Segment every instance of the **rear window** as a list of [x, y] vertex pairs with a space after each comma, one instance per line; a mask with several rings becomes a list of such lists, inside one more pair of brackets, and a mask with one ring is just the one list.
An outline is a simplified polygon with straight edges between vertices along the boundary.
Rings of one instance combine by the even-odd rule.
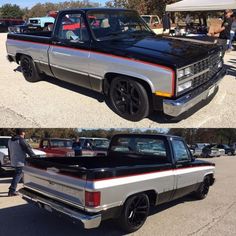
[[72, 140], [51, 140], [51, 147], [72, 147]]
[[121, 137], [119, 138], [118, 138], [113, 142], [111, 147], [111, 151], [115, 152], [128, 153], [143, 155], [145, 155], [155, 157], [160, 157], [167, 158], [167, 149], [164, 140], [156, 138], [152, 138], [132, 137]]

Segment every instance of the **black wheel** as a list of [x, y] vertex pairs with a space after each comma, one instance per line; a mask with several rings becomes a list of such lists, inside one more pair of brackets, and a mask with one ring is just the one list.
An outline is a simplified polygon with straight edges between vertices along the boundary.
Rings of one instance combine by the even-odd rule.
[[117, 114], [126, 119], [132, 121], [139, 121], [148, 116], [149, 112], [149, 101], [147, 93], [144, 87], [138, 82], [126, 77], [118, 77], [114, 79], [113, 79], [110, 86], [109, 96], [113, 109]]
[[32, 59], [32, 58], [23, 55], [21, 58], [20, 63], [23, 75], [27, 81], [32, 82], [36, 82], [41, 80], [42, 78], [40, 74], [39, 74], [35, 65]]
[[207, 194], [208, 194], [210, 186], [210, 179], [207, 175], [204, 180], [201, 184], [198, 189], [194, 194], [196, 198], [200, 200], [206, 198]]
[[149, 203], [149, 199], [147, 195], [145, 194], [137, 194], [137, 195], [130, 197], [126, 202], [123, 208], [119, 221], [120, 226], [125, 232], [130, 233], [135, 231], [142, 227], [143, 223], [144, 224], [149, 213], [150, 204]]

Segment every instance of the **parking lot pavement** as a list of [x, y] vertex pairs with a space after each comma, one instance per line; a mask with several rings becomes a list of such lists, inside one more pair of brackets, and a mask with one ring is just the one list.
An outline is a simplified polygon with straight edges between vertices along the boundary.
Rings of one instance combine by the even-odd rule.
[[60, 127], [64, 128], [69, 127], [100, 128], [136, 128], [187, 127], [236, 127], [236, 105], [235, 107], [236, 99], [235, 93], [236, 89], [236, 50], [224, 56], [228, 64], [229, 75], [225, 76], [220, 85], [218, 92], [211, 102], [192, 115], [178, 122], [167, 122], [161, 114], [156, 113], [145, 119], [139, 122], [130, 122], [120, 117], [113, 112], [106, 103], [103, 96], [85, 89], [58, 81], [53, 80], [30, 83], [26, 81], [21, 74], [20, 69], [16, 63], [9, 63], [6, 59], [6, 50], [5, 48], [6, 34], [0, 34], [0, 87], [2, 91], [0, 101], [0, 121], [1, 127]]
[[[198, 236], [202, 235], [207, 236], [224, 236], [222, 235], [232, 236], [236, 236], [236, 226], [235, 222], [236, 216], [236, 173], [235, 169], [236, 163], [236, 156], [225, 156], [227, 157], [213, 158], [209, 160], [216, 163], [216, 181], [213, 187], [211, 187], [209, 194], [206, 199], [197, 201], [190, 197], [185, 197], [179, 200], [159, 206], [153, 209], [144, 226], [138, 231], [132, 235], [165, 235], [172, 236], [187, 235], [189, 236], [194, 235]], [[115, 227], [116, 225], [111, 221], [104, 222], [99, 229], [85, 230], [78, 225], [73, 224], [69, 221], [58, 217], [36, 207], [29, 205], [19, 197], [6, 197], [9, 184], [11, 178], [0, 178], [0, 235], [6, 235], [10, 236], [15, 235], [33, 236], [70, 235], [111, 235], [121, 235], [122, 233]]]

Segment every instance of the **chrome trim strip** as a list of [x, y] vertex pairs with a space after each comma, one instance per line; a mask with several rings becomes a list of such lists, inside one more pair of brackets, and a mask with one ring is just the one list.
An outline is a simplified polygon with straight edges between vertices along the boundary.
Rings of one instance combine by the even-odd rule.
[[103, 77], [91, 74], [89, 74], [89, 76], [96, 79], [103, 80], [104, 78]]
[[50, 64], [51, 67], [53, 67], [64, 70], [74, 73], [81, 74], [82, 75], [89, 76], [89, 74], [84, 72], [78, 71], [71, 69], [59, 66], [54, 64]]

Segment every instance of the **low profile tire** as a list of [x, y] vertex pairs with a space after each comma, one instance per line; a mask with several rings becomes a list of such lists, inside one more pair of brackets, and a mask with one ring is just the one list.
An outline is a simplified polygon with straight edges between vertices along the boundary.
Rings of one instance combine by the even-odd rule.
[[127, 77], [118, 77], [113, 79], [110, 86], [109, 95], [110, 101], [113, 109], [117, 114], [126, 119], [132, 121], [139, 121], [148, 116], [149, 114], [149, 101], [148, 97], [147, 92], [143, 86], [142, 84]]
[[150, 205], [148, 196], [145, 194], [138, 194], [129, 198], [125, 203], [120, 217], [118, 221], [121, 229], [128, 233], [131, 233], [141, 228], [145, 222], [149, 213], [149, 211]]
[[197, 199], [201, 200], [205, 198], [206, 198], [207, 194], [208, 194], [210, 186], [210, 177], [206, 176], [204, 180], [201, 184], [198, 189], [194, 194], [194, 195]]
[[23, 55], [20, 60], [20, 63], [23, 75], [25, 79], [29, 82], [36, 82], [42, 80], [42, 76], [39, 74], [37, 69], [32, 59], [32, 58]]

